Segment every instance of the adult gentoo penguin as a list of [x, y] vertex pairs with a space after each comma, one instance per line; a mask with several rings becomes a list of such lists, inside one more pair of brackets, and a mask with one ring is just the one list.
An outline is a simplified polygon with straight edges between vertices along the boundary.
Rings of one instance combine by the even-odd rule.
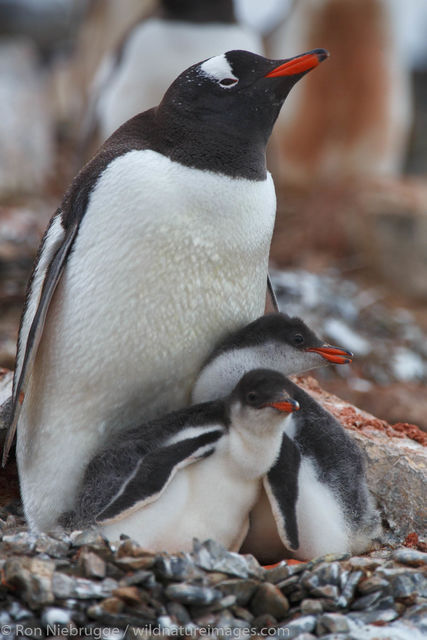
[[[291, 412], [298, 410], [298, 404], [284, 390], [285, 378], [276, 371], [257, 369], [246, 374], [228, 397], [223, 400], [201, 404], [167, 415], [141, 429], [133, 428], [115, 437], [89, 464], [85, 474], [84, 489], [77, 503], [77, 509], [69, 521], [73, 526], [86, 525], [94, 520], [109, 539], [117, 540], [123, 532], [148, 549], [171, 552], [191, 550], [193, 537], [201, 539], [213, 538], [228, 548], [237, 551], [247, 533], [249, 512], [256, 501], [262, 478], [274, 464], [280, 450], [283, 430]], [[147, 430], [155, 433], [158, 440], [156, 446], [147, 451], [143, 435]]]
[[166, 89], [178, 74], [196, 60], [204, 59], [230, 49], [241, 49], [264, 54], [261, 38], [250, 29], [236, 22], [232, 0], [160, 0], [159, 8], [154, 14], [144, 18], [130, 30], [117, 50], [104, 58], [95, 77], [91, 91], [90, 124], [88, 128], [97, 132], [97, 137], [101, 143], [124, 122], [138, 113], [155, 105], [160, 101]]
[[171, 85], [159, 106], [135, 117], [118, 129], [76, 177], [47, 229], [31, 281], [20, 330], [13, 393], [12, 421], [3, 457], [7, 457], [18, 419], [17, 458], [25, 516], [33, 529], [43, 530], [52, 526], [61, 512], [72, 508], [83, 470], [109, 431], [127, 428], [187, 403], [198, 370], [221, 335], [259, 317], [264, 311], [267, 276], [267, 262], [275, 211], [274, 185], [265, 165], [265, 146], [283, 102], [294, 83], [328, 56], [320, 49], [286, 60], [270, 60], [245, 51], [232, 51], [191, 66]]
[[352, 360], [353, 354], [341, 348], [325, 343], [299, 317], [290, 317], [284, 313], [271, 313], [260, 318], [228, 335], [218, 343], [204, 364], [199, 373], [192, 391], [192, 402], [196, 403], [209, 401], [227, 395], [245, 373], [255, 368], [263, 367], [279, 371], [284, 375], [296, 374], [331, 363], [338, 364], [349, 364]]

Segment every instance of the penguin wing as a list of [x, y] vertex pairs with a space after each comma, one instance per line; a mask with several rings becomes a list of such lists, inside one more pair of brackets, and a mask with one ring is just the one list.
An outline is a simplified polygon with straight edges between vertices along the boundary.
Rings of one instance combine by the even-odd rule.
[[263, 482], [277, 526], [278, 533], [285, 547], [291, 550], [296, 550], [299, 546], [299, 540], [296, 507], [298, 496], [298, 478], [301, 456], [298, 447], [287, 435], [283, 434], [281, 449], [277, 461], [264, 478]]
[[159, 498], [169, 485], [178, 470], [201, 459], [209, 456], [214, 452], [216, 443], [224, 433], [224, 428], [218, 427], [191, 438], [182, 439], [177, 442], [172, 439], [166, 442], [164, 446], [158, 448], [142, 457], [134, 468], [121, 485], [119, 490], [106, 506], [95, 516], [97, 524], [106, 524], [123, 518]]
[[266, 306], [265, 313], [275, 312], [275, 313], [279, 312], [279, 307], [277, 299], [272, 283], [271, 278], [269, 274], [267, 274], [267, 287]]
[[43, 331], [50, 302], [60, 279], [69, 253], [77, 233], [80, 220], [75, 220], [65, 228], [62, 223], [62, 212], [60, 208], [53, 217], [45, 234], [42, 243], [31, 277], [24, 310], [21, 321], [18, 343], [18, 351], [14, 378], [8, 429], [3, 450], [2, 465], [6, 464], [8, 454], [14, 438], [17, 423], [34, 361]]

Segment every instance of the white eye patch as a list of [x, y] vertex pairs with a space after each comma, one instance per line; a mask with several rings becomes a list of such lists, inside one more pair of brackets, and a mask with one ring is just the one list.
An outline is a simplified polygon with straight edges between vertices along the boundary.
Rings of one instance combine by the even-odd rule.
[[230, 65], [225, 55], [223, 54], [209, 59], [200, 65], [200, 69], [203, 74], [216, 81], [224, 88], [230, 88], [238, 82], [238, 78], [233, 73]]

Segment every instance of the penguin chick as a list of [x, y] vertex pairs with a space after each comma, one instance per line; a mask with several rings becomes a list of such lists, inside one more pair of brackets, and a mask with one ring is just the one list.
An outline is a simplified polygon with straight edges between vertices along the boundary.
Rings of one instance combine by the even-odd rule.
[[17, 426], [17, 458], [21, 492], [26, 519], [33, 530], [49, 530], [63, 511], [73, 508], [83, 471], [110, 431], [126, 429], [187, 404], [198, 370], [221, 335], [257, 318], [264, 312], [269, 249], [275, 216], [274, 185], [265, 165], [265, 147], [283, 102], [295, 83], [328, 56], [321, 48], [288, 60], [270, 60], [246, 51], [232, 51], [198, 63], [183, 72], [168, 89], [160, 105], [129, 120], [114, 133], [76, 177], [47, 230], [34, 269], [21, 322], [14, 379], [12, 418], [3, 453], [4, 463]]
[[352, 360], [353, 354], [340, 348], [324, 343], [299, 317], [290, 317], [282, 312], [263, 316], [228, 336], [216, 346], [200, 371], [192, 392], [192, 403], [204, 402], [227, 395], [244, 374], [254, 368], [261, 367], [277, 370], [286, 376], [323, 366], [329, 363], [340, 364], [349, 364]]
[[264, 485], [272, 510], [283, 547], [278, 546], [275, 539], [269, 540], [262, 523], [255, 512], [251, 515], [251, 530], [243, 548], [245, 552], [249, 550], [263, 562], [275, 561], [284, 557], [284, 545], [294, 558], [308, 559], [330, 553], [348, 552], [356, 554], [366, 551], [381, 532], [379, 516], [367, 485], [363, 454], [356, 443], [334, 417], [309, 395], [290, 380], [285, 381], [284, 390], [299, 403], [300, 411], [292, 414], [286, 422], [280, 454], [275, 464], [264, 479]]
[[[274, 464], [280, 449], [283, 431], [290, 413], [298, 409], [298, 404], [283, 391], [284, 377], [279, 372], [258, 369], [250, 372], [243, 377], [230, 396], [223, 400], [197, 405], [160, 419], [147, 427], [165, 434], [163, 442], [150, 451], [139, 456], [137, 431], [125, 432], [89, 464], [85, 477], [84, 489], [78, 504], [78, 513], [94, 514], [103, 534], [111, 540], [117, 540], [122, 532], [129, 535], [144, 547], [152, 550], [173, 552], [191, 550], [193, 537], [201, 539], [213, 538], [229, 549], [238, 550], [247, 532], [249, 512], [256, 500], [263, 477]], [[109, 484], [111, 467], [116, 491], [107, 504], [105, 490]], [[131, 459], [124, 464], [127, 453]], [[173, 429], [174, 435], [165, 436]], [[122, 477], [117, 484], [117, 473]]]

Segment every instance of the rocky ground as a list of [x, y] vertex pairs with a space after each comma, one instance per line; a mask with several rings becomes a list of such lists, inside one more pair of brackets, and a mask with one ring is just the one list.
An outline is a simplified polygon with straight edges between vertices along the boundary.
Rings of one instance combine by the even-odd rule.
[[395, 640], [421, 640], [427, 632], [427, 554], [411, 548], [382, 549], [362, 557], [328, 556], [296, 565], [284, 561], [272, 569], [263, 569], [253, 557], [228, 552], [212, 541], [201, 544], [195, 540], [193, 553], [172, 555], [148, 553], [128, 539], [112, 546], [93, 531], [34, 535], [27, 533], [20, 518], [9, 515], [1, 522], [0, 564], [2, 579], [0, 590], [0, 637], [9, 640], [15, 637], [60, 637], [74, 635], [119, 639], [124, 638], [168, 636], [214, 637], [261, 637], [342, 640], [390, 639]]

